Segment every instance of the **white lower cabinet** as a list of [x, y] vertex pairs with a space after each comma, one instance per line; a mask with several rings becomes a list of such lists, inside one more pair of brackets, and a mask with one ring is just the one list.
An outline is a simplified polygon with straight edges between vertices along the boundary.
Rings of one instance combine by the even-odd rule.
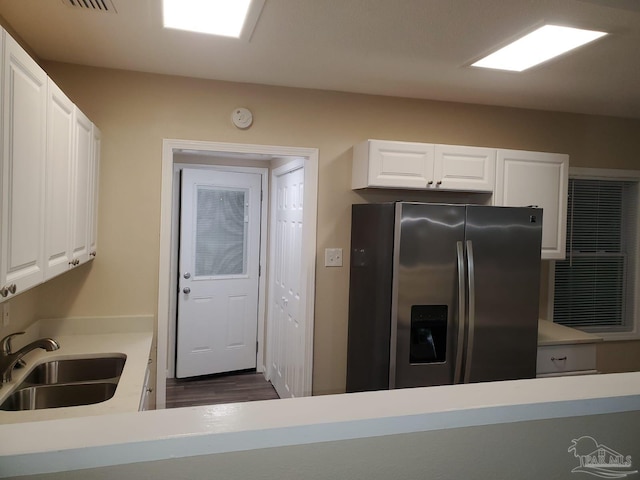
[[140, 401], [139, 406], [139, 411], [144, 411], [149, 410], [150, 400], [150, 394], [152, 393], [152, 389], [150, 387], [150, 367], [147, 367]]
[[538, 347], [536, 372], [538, 377], [556, 376], [590, 374], [597, 373], [596, 366], [596, 344], [590, 343], [584, 344], [572, 344], [545, 346]]
[[0, 29], [3, 46], [3, 55], [1, 83], [2, 101], [1, 105], [2, 125], [2, 152], [0, 158], [0, 220], [0, 302], [44, 281], [44, 238], [45, 182], [47, 75], [10, 36]]
[[496, 186], [494, 196], [494, 205], [503, 206], [529, 206], [534, 205], [543, 209], [542, 251], [542, 259], [565, 259], [568, 174], [569, 160], [568, 155], [559, 154], [498, 149], [497, 155]]

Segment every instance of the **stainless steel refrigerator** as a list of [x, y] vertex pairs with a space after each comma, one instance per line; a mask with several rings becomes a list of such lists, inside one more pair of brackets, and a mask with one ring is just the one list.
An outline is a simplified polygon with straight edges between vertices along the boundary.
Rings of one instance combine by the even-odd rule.
[[496, 207], [473, 205], [448, 205], [399, 202], [395, 203], [352, 205], [352, 223], [347, 378], [347, 392], [526, 378], [535, 378], [537, 344], [542, 210], [535, 208]]

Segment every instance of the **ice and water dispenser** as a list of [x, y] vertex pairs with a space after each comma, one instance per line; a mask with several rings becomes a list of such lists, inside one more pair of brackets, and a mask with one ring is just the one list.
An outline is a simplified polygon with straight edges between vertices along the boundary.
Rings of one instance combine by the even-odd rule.
[[411, 310], [410, 358], [410, 364], [440, 363], [445, 362], [446, 357], [447, 339], [447, 305], [412, 305]]

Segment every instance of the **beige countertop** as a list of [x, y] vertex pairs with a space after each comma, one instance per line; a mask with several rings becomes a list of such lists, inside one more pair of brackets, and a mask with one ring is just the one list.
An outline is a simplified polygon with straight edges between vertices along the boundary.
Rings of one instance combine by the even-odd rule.
[[[575, 417], [572, 433], [579, 435], [586, 416], [640, 410], [640, 372], [619, 374], [593, 375], [451, 385], [227, 404], [95, 416], [18, 424], [0, 425], [0, 438], [13, 440], [0, 442], [0, 478], [39, 474], [223, 453], [270, 449], [280, 447], [431, 431], [440, 431], [457, 428], [517, 423], [526, 421]], [[553, 444], [557, 455], [567, 450], [571, 436]], [[598, 424], [608, 424], [608, 418], [601, 416]], [[90, 472], [83, 478], [96, 477], [100, 473]], [[455, 449], [445, 460], [455, 460]], [[261, 453], [258, 462], [269, 456]], [[83, 472], [76, 472], [75, 477], [80, 478]], [[62, 472], [55, 478], [66, 478]], [[208, 477], [216, 477], [212, 469]]]
[[583, 332], [579, 330], [560, 325], [547, 320], [540, 319], [538, 330], [538, 346], [542, 346], [585, 343], [593, 343], [600, 342], [604, 339], [596, 335]]
[[141, 316], [139, 317], [102, 317], [98, 318], [41, 320], [31, 325], [23, 336], [14, 338], [14, 351], [37, 338], [51, 337], [59, 343], [60, 349], [50, 353], [40, 349], [34, 350], [23, 358], [27, 363], [26, 368], [13, 370], [13, 380], [0, 388], [0, 403], [11, 394], [14, 389], [37, 365], [48, 361], [75, 358], [103, 357], [115, 354], [126, 356], [125, 365], [114, 395], [111, 399], [97, 404], [26, 411], [0, 411], [0, 424], [6, 424], [120, 413], [138, 412], [153, 336], [153, 316]]

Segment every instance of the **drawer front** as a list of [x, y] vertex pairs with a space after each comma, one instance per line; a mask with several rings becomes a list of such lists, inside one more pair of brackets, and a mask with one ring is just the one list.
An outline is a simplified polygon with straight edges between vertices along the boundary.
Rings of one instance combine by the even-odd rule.
[[538, 348], [537, 361], [537, 374], [555, 373], [579, 371], [596, 369], [596, 344], [575, 344], [571, 345], [544, 346]]

